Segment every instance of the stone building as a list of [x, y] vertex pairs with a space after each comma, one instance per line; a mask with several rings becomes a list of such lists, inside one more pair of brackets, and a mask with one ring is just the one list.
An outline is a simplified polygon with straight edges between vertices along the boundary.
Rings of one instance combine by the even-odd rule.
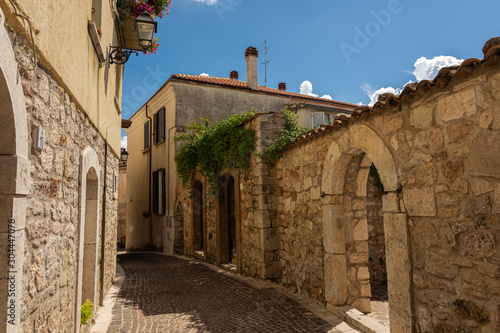
[[279, 90], [258, 85], [257, 68], [258, 51], [250, 46], [245, 53], [247, 64], [247, 81], [240, 81], [238, 72], [232, 71], [229, 78], [175, 74], [129, 119], [133, 124], [127, 130], [129, 158], [127, 164], [128, 173], [127, 188], [127, 250], [154, 249], [170, 254], [174, 252], [175, 234], [180, 236], [179, 229], [174, 228], [175, 216], [179, 214], [175, 203], [178, 202], [176, 191], [177, 177], [175, 171], [175, 152], [180, 148], [171, 141], [177, 130], [202, 117], [207, 117], [213, 122], [221, 121], [222, 117], [253, 109], [264, 112], [286, 108], [293, 109], [299, 116], [304, 125], [312, 126], [327, 122], [335, 116], [341, 114], [350, 114], [357, 105], [288, 92], [285, 83], [279, 83]]
[[109, 45], [121, 46], [123, 37], [117, 21], [116, 2], [100, 0], [69, 2], [63, 0], [41, 1], [20, 0], [12, 1], [0, 0], [0, 121], [2, 125], [0, 133], [0, 254], [3, 263], [0, 272], [0, 301], [3, 309], [0, 315], [0, 332], [69, 332], [88, 331], [90, 325], [80, 326], [81, 305], [87, 299], [92, 300], [97, 311], [115, 276], [116, 255], [117, 181], [120, 146], [121, 86], [123, 66], [109, 63]]
[[[372, 107], [360, 107], [349, 117], [339, 117], [332, 123], [302, 135], [286, 149], [285, 156], [273, 165], [253, 155], [250, 170], [227, 170], [220, 173], [219, 196], [207, 196], [207, 181], [199, 172], [193, 175], [193, 197], [178, 185], [175, 205], [177, 225], [183, 229], [183, 247], [185, 254], [216, 263], [235, 262], [237, 271], [246, 275], [275, 280], [339, 314], [354, 308], [366, 313], [371, 311], [371, 285], [384, 277], [375, 272], [386, 270], [389, 298], [391, 332], [500, 332], [500, 152], [498, 148], [500, 137], [500, 38], [493, 38], [484, 45], [484, 59], [467, 59], [459, 66], [442, 69], [434, 80], [409, 84], [398, 96], [385, 95]], [[269, 112], [250, 118], [244, 125], [257, 133], [256, 150], [260, 151], [275, 140], [284, 123], [283, 113]], [[384, 266], [370, 270], [370, 257], [385, 255]]]

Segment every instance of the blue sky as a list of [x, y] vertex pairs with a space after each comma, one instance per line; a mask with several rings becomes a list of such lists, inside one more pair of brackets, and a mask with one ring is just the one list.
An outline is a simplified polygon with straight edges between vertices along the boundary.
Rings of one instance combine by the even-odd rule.
[[264, 52], [263, 41], [267, 40], [269, 49], [268, 86], [277, 88], [279, 82], [286, 82], [288, 91], [324, 96], [329, 94], [333, 99], [354, 103], [368, 104], [376, 98], [375, 92], [389, 91], [397, 93], [407, 82], [432, 77], [440, 66], [458, 64], [462, 58], [483, 57], [481, 50], [485, 42], [491, 37], [500, 35], [500, 1], [386, 0], [380, 1], [358, 0], [315, 0], [305, 1], [253, 0], [172, 0], [171, 14], [159, 20], [158, 35], [161, 46], [156, 54], [132, 56], [125, 66], [123, 85], [123, 117], [127, 119], [173, 74], [180, 73], [228, 77], [231, 70], [240, 71], [240, 80], [246, 80], [246, 66], [244, 51], [249, 45], [259, 48], [259, 84], [264, 86]]

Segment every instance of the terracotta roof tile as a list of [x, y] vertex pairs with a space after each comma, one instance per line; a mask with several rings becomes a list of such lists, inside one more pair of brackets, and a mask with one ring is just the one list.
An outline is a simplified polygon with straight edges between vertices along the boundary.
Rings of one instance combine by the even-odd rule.
[[[197, 82], [235, 88], [252, 90], [248, 87], [246, 82], [235, 79], [219, 77], [205, 76], [182, 74], [173, 74], [170, 80], [175, 80]], [[297, 98], [325, 103], [354, 107], [358, 107], [358, 105], [346, 102], [338, 101], [300, 94], [277, 89], [269, 88], [270, 87], [259, 86], [258, 91], [265, 93], [278, 95]]]
[[487, 41], [483, 49], [484, 59], [469, 58], [465, 60], [458, 66], [442, 68], [433, 80], [424, 80], [407, 84], [399, 95], [390, 94], [384, 99], [378, 101], [372, 106], [358, 106], [349, 117], [344, 116], [340, 116], [335, 117], [331, 125], [327, 125], [320, 128], [324, 128], [323, 131], [312, 130], [299, 136], [290, 146], [302, 142], [319, 135], [346, 125], [350, 122], [354, 121], [358, 118], [365, 117], [382, 112], [386, 109], [397, 106], [402, 102], [412, 100], [416, 95], [420, 95], [431, 89], [436, 89], [444, 87], [455, 77], [468, 77], [476, 66], [484, 64], [487, 66], [498, 66], [500, 63], [500, 37], [494, 37]]

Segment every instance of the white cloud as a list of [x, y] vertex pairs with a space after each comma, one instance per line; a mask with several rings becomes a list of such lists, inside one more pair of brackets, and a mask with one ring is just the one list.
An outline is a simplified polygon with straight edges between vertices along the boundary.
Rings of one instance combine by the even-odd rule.
[[312, 91], [313, 90], [311, 82], [306, 80], [307, 81], [303, 81], [300, 86], [300, 94], [316, 97], [318, 97], [318, 95], [317, 94], [313, 94]]
[[322, 96], [320, 97], [322, 98], [332, 100], [334, 99], [329, 95], [327, 94]]
[[123, 148], [127, 149], [127, 136], [123, 136], [121, 139], [121, 148]]
[[[414, 72], [404, 71], [413, 75], [414, 75], [417, 81], [424, 80], [433, 80], [441, 68], [460, 65], [464, 60], [451, 56], [437, 56], [429, 60], [425, 57], [419, 57], [414, 64]], [[402, 89], [391, 87], [384, 87], [377, 89], [372, 88], [370, 85], [365, 83], [361, 87], [367, 94], [370, 99], [369, 107], [373, 105], [377, 102], [379, 94], [390, 93], [397, 95], [401, 93]], [[405, 84], [413, 82], [411, 80]]]
[[201, 73], [200, 76], [205, 77], [209, 77], [209, 74], [205, 73]]
[[418, 81], [423, 80], [431, 80], [435, 78], [441, 68], [446, 67], [452, 66], [456, 66], [460, 65], [463, 61], [463, 59], [458, 59], [452, 56], [438, 56], [431, 59], [424, 57], [417, 59], [414, 65], [415, 69], [412, 74], [415, 76]]
[[203, 3], [209, 5], [213, 5], [219, 0], [194, 0], [197, 2]]
[[387, 93], [391, 93], [397, 95], [401, 93], [401, 89], [397, 88], [389, 87], [383, 87], [377, 90], [373, 89], [370, 85], [365, 83], [361, 87], [367, 94], [370, 99], [370, 103], [367, 105], [372, 106], [377, 102], [379, 94]]

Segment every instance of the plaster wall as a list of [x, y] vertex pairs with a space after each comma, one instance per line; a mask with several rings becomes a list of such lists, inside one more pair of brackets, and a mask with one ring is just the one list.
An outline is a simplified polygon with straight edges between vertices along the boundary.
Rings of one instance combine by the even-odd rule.
[[250, 91], [244, 91], [237, 89], [196, 84], [173, 82], [172, 85], [177, 100], [176, 111], [176, 123], [180, 125], [187, 125], [201, 117], [208, 117], [211, 122], [217, 122], [221, 120], [223, 116], [227, 117], [233, 114], [254, 110], [261, 112], [276, 111], [280, 111], [286, 103], [290, 103], [292, 99], [268, 95]]
[[[121, 82], [123, 70], [123, 65], [110, 65], [108, 61], [103, 67], [99, 67], [99, 60], [94, 50], [87, 26], [90, 19], [97, 20], [97, 14], [92, 14], [92, 1], [79, 1], [69, 4], [65, 0], [45, 0], [41, 1], [19, 0], [17, 2], [29, 17], [36, 32], [34, 36], [39, 64], [50, 72], [59, 85], [65, 90], [73, 101], [89, 118], [92, 123], [98, 128], [99, 132], [109, 143], [116, 155], [120, 150], [120, 123], [121, 115], [115, 105], [115, 96], [119, 105], [121, 105]], [[116, 1], [98, 0], [102, 2], [102, 11], [98, 25], [103, 33], [101, 44], [107, 60], [110, 51], [109, 46], [118, 44], [115, 23]], [[29, 49], [32, 48], [27, 24], [23, 24], [22, 19], [14, 15], [12, 6], [8, 0], [1, 0], [0, 5], [6, 16], [7, 21], [21, 39], [16, 42]], [[24, 55], [20, 57], [25, 65], [32, 66], [32, 58]], [[60, 52], [63, 45], [64, 52]]]
[[[127, 194], [128, 200], [127, 213], [127, 249], [132, 250], [148, 246], [158, 249], [162, 249], [172, 255], [174, 246], [173, 221], [175, 213], [174, 201], [175, 197], [175, 145], [171, 140], [176, 133], [175, 128], [175, 111], [176, 99], [170, 86], [166, 89], [156, 95], [130, 118], [132, 126], [126, 130], [129, 142], [128, 146], [129, 158], [127, 164]], [[143, 217], [143, 212], [148, 212], [148, 181], [149, 154], [151, 154], [151, 173], [164, 167], [169, 178], [165, 179], [166, 193], [166, 206], [165, 215], [152, 214], [147, 217]], [[165, 140], [157, 144], [151, 139], [150, 149], [144, 152], [144, 124], [149, 120], [146, 116], [146, 105], [148, 116], [153, 120], [153, 115], [158, 112], [161, 108], [165, 107]], [[154, 126], [154, 121], [150, 122], [150, 131]], [[170, 148], [170, 162], [167, 156]]]

